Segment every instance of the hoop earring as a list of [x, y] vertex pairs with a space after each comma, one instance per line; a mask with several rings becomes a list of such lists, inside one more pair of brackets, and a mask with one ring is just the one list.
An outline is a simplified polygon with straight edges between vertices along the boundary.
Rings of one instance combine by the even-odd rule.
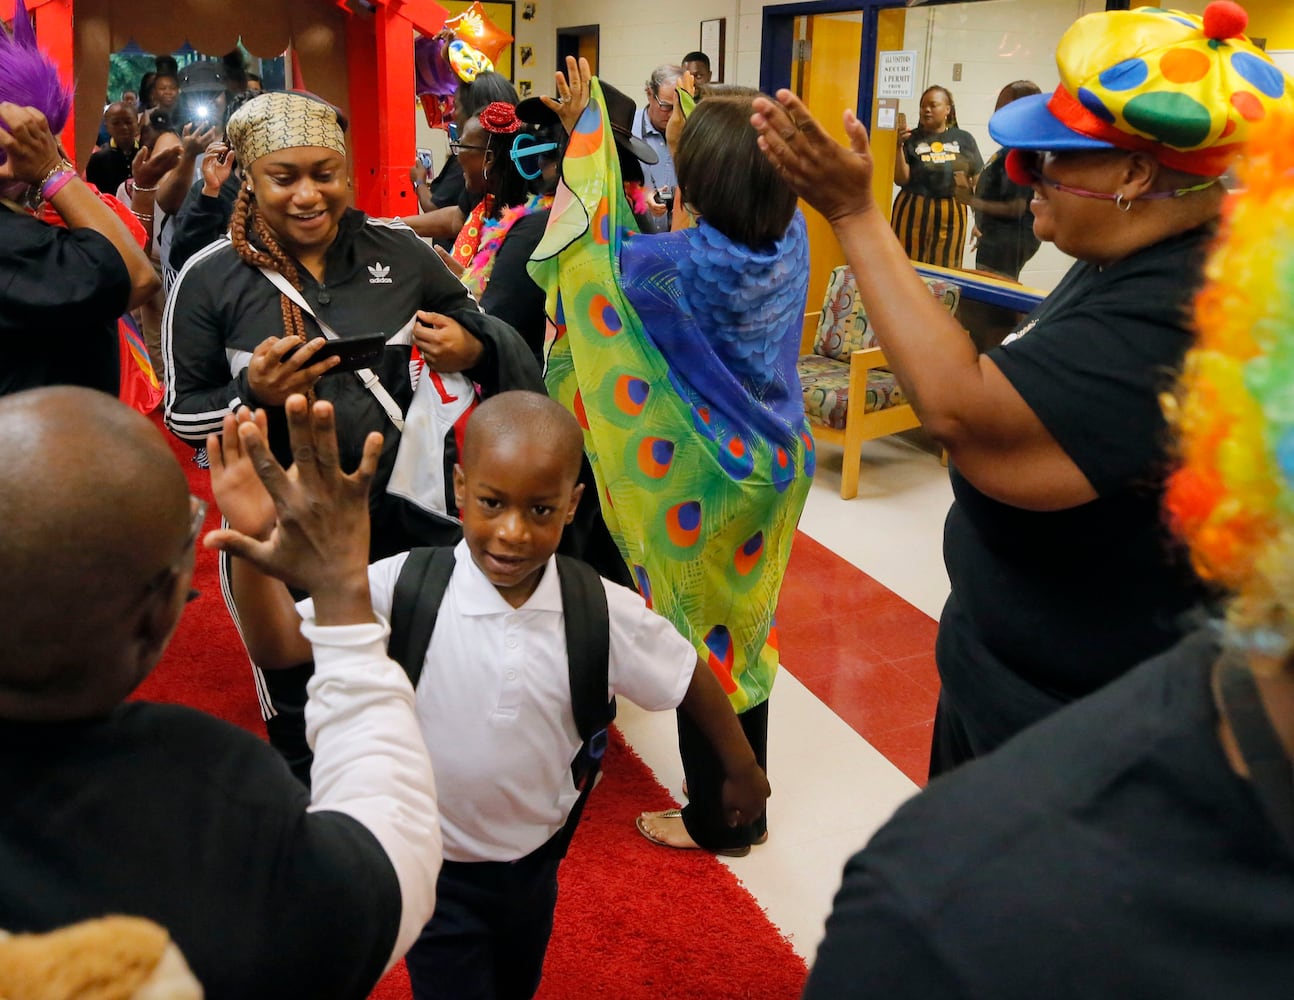
[[1126, 199], [1120, 191], [1115, 198], [1115, 205], [1121, 212], [1126, 213], [1130, 212], [1134, 201]]

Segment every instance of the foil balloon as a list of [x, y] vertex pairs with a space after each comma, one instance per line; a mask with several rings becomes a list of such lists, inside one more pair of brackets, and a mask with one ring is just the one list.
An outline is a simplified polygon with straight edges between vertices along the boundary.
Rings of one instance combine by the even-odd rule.
[[415, 58], [415, 93], [420, 96], [425, 95], [449, 96], [455, 93], [459, 80], [447, 57], [446, 48], [449, 40], [442, 36], [428, 37], [424, 36], [416, 39], [414, 44]]
[[513, 36], [502, 30], [490, 20], [480, 2], [476, 0], [469, 8], [462, 13], [445, 21], [444, 26], [458, 40], [466, 43], [483, 54], [492, 63], [497, 62], [499, 55], [513, 40]]
[[453, 120], [454, 98], [450, 96], [431, 94], [420, 94], [419, 98], [428, 126], [432, 128], [446, 129]]
[[460, 80], [469, 83], [473, 82], [480, 73], [493, 71], [494, 67], [493, 61], [483, 53], [467, 43], [456, 39], [448, 44], [449, 63]]

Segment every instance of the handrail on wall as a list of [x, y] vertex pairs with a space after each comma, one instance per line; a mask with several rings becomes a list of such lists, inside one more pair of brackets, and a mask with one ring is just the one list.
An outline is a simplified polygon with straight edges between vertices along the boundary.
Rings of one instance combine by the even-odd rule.
[[962, 300], [968, 299], [1003, 308], [1027, 313], [1037, 307], [1049, 293], [1043, 290], [1022, 285], [994, 277], [982, 272], [946, 268], [917, 262], [913, 267], [924, 277], [931, 277], [953, 282], [960, 287]]

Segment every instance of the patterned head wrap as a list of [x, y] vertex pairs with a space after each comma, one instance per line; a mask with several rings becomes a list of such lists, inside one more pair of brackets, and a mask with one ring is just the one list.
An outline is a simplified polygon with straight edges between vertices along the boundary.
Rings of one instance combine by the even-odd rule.
[[312, 146], [332, 149], [344, 157], [346, 152], [343, 124], [337, 108], [312, 95], [293, 92], [276, 92], [261, 95], [243, 105], [229, 120], [226, 127], [227, 136], [241, 164], [248, 166], [263, 156], [283, 149]]
[[1061, 83], [1054, 94], [1025, 98], [999, 109], [990, 121], [989, 134], [1005, 147], [1039, 150], [1115, 148], [1148, 152], [1167, 167], [1204, 176], [1220, 176], [1232, 162], [1258, 126], [1278, 107], [1294, 102], [1294, 84], [1244, 34], [1249, 15], [1232, 0], [1216, 0], [1199, 16], [1155, 8], [1095, 13], [1079, 19], [1061, 37], [1056, 56]]

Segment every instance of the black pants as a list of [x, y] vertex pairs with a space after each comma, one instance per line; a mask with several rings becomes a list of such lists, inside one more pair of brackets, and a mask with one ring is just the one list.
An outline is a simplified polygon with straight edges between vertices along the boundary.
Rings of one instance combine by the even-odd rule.
[[[767, 829], [766, 815], [753, 823], [730, 827], [725, 819], [722, 801], [723, 769], [720, 761], [708, 740], [687, 714], [679, 710], [677, 716], [680, 754], [688, 787], [689, 800], [682, 811], [683, 821], [689, 835], [701, 847], [711, 850], [744, 847], [762, 839]], [[767, 770], [768, 700], [737, 716], [761, 768]]]
[[557, 876], [564, 842], [560, 833], [545, 845], [516, 862], [444, 862], [438, 881], [435, 913], [405, 958], [415, 1000], [529, 1000], [537, 991], [552, 927], [558, 889]]
[[292, 772], [307, 788], [311, 787], [310, 773], [313, 755], [306, 738], [305, 707], [307, 699], [307, 685], [314, 672], [313, 662], [294, 668], [262, 671], [265, 688], [275, 712], [265, 723], [270, 743], [284, 758]]
[[981, 237], [976, 250], [976, 269], [990, 271], [1017, 280], [1024, 264], [1038, 251], [1040, 243], [1029, 234], [1030, 239], [1020, 232], [992, 237]]

